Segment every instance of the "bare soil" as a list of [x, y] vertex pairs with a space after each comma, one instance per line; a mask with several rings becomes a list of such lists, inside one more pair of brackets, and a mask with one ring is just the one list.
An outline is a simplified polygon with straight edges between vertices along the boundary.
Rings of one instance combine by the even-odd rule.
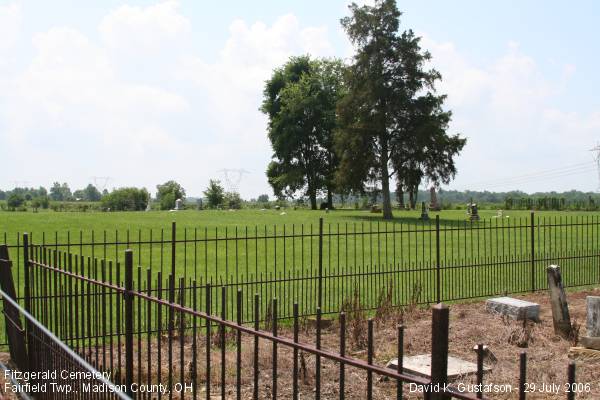
[[[527, 367], [528, 399], [565, 399], [569, 350], [577, 341], [577, 337], [566, 340], [554, 334], [550, 307], [547, 292], [515, 296], [541, 305], [541, 323], [525, 323], [486, 313], [484, 301], [450, 305], [450, 355], [475, 363], [476, 355], [472, 348], [479, 343], [487, 345], [496, 358], [496, 362], [485, 362], [493, 370], [484, 376], [484, 384], [502, 385], [503, 393], [486, 393], [486, 399], [518, 399], [519, 355], [522, 350], [527, 352], [528, 363]], [[401, 312], [397, 310], [382, 310], [375, 322], [375, 364], [384, 365], [397, 354], [396, 328], [399, 321], [405, 325], [405, 355], [429, 354], [431, 346], [431, 313], [427, 307], [412, 307]], [[188, 334], [184, 339], [174, 336], [172, 358], [169, 363], [167, 335], [161, 337], [161, 359], [159, 364], [156, 338], [151, 341], [151, 372], [147, 371], [147, 340], [143, 337], [139, 349], [135, 340], [136, 363], [142, 362], [141, 374], [136, 371], [134, 381], [147, 382], [150, 375], [152, 383], [156, 383], [159, 368], [163, 384], [167, 382], [169, 367], [173, 366], [173, 382], [179, 382], [182, 375], [185, 383], [192, 382], [192, 338]], [[600, 356], [576, 360], [577, 399], [600, 399]], [[259, 395], [261, 399], [271, 398], [273, 391], [272, 345], [265, 340], [260, 340], [259, 365]], [[291, 350], [279, 344], [277, 378], [278, 398], [290, 400], [292, 392], [292, 373], [293, 359]], [[253, 338], [243, 334], [242, 349], [242, 398], [252, 399], [253, 385]], [[322, 359], [321, 370], [321, 399], [339, 399], [339, 365]], [[578, 292], [571, 292], [567, 294], [572, 321], [581, 336], [585, 334], [585, 300], [587, 295], [600, 295], [600, 289]], [[227, 332], [226, 347], [225, 388], [226, 398], [235, 399], [236, 368], [235, 333]], [[314, 398], [315, 378], [315, 357], [306, 354], [301, 356], [300, 399]], [[346, 399], [366, 399], [366, 372], [354, 368], [346, 367]], [[201, 399], [206, 395], [206, 343], [203, 329], [199, 330], [197, 342], [197, 380]], [[221, 348], [213, 346], [211, 352], [211, 394], [218, 399], [221, 392]], [[395, 399], [396, 382], [374, 376], [374, 399]], [[365, 348], [354, 340], [352, 326], [362, 327], [362, 333], [366, 333], [366, 320], [354, 325], [349, 321], [347, 354], [366, 360]], [[330, 328], [322, 333], [322, 348], [337, 351], [339, 347], [339, 326], [336, 320]], [[304, 323], [299, 341], [314, 344], [315, 331]], [[404, 384], [405, 399], [424, 398], [421, 393], [411, 392], [410, 385]], [[454, 385], [475, 383], [474, 376], [465, 376], [454, 381]], [[280, 327], [279, 335], [293, 337], [290, 327]], [[213, 328], [213, 345], [218, 338], [217, 329]], [[183, 347], [184, 361], [180, 359], [181, 343]], [[116, 350], [113, 346], [113, 359], [116, 366]], [[98, 349], [101, 360], [103, 351]], [[106, 359], [110, 358], [105, 348]], [[181, 398], [178, 392], [174, 398]]]

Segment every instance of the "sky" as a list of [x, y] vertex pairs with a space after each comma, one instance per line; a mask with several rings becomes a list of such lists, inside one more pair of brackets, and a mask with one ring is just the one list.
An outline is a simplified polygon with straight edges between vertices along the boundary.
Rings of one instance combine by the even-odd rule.
[[[292, 55], [309, 54], [316, 57], [339, 57], [349, 62], [354, 52], [338, 21], [348, 14], [348, 1], [229, 1], [225, 3], [192, 1], [112, 1], [83, 2], [74, 0], [34, 1], [0, 0], [0, 189], [18, 186], [50, 186], [54, 181], [67, 182], [74, 190], [96, 179], [99, 187], [143, 186], [154, 192], [157, 184], [173, 179], [183, 184], [189, 196], [200, 196], [211, 177], [225, 181], [223, 169], [246, 171], [238, 181], [237, 173], [229, 173], [229, 180], [245, 198], [272, 193], [264, 174], [272, 154], [266, 132], [267, 119], [259, 110], [265, 80]], [[446, 107], [454, 113], [449, 133], [460, 133], [468, 142], [457, 161], [458, 175], [445, 189], [552, 191], [578, 190], [597, 191], [600, 185], [592, 148], [600, 142], [600, 76], [596, 71], [600, 61], [599, 2], [519, 1], [488, 2], [460, 0], [452, 1], [398, 1], [402, 14], [401, 29], [413, 29], [422, 39], [422, 47], [432, 53], [431, 65], [443, 74], [437, 90], [448, 95]]]

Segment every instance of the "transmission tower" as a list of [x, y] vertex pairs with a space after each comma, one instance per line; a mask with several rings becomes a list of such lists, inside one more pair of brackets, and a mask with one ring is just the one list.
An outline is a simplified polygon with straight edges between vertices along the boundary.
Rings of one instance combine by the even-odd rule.
[[239, 193], [239, 185], [241, 181], [244, 174], [248, 174], [249, 171], [242, 169], [224, 169], [217, 171], [222, 174], [223, 174], [224, 180], [227, 187], [227, 192], [232, 192]]
[[101, 191], [105, 190], [108, 183], [111, 179], [111, 177], [106, 177], [95, 176], [91, 177], [94, 183], [94, 186]]
[[592, 152], [593, 152], [593, 156], [597, 166], [598, 177], [599, 183], [598, 189], [600, 192], [600, 144], [598, 144], [593, 148], [589, 150]]
[[11, 181], [14, 185], [15, 188], [19, 187], [26, 188], [27, 186], [30, 182], [25, 180], [13, 180], [15, 181]]

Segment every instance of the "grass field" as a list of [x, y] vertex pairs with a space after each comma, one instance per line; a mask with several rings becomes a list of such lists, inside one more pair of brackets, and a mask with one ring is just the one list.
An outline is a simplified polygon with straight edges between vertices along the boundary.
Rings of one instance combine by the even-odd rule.
[[[555, 262], [563, 267], [566, 285], [578, 286], [599, 282], [600, 214], [581, 212], [536, 212], [532, 230], [530, 211], [508, 211], [499, 219], [494, 211], [480, 211], [481, 222], [468, 222], [464, 211], [444, 211], [439, 213], [440, 227], [438, 240], [434, 212], [430, 221], [422, 222], [418, 211], [396, 211], [394, 221], [384, 222], [379, 214], [354, 210], [318, 211], [286, 209], [269, 210], [94, 213], [47, 212], [33, 213], [0, 213], [0, 240], [12, 245], [20, 243], [21, 232], [29, 232], [33, 243], [81, 255], [122, 262], [125, 248], [133, 248], [135, 264], [141, 266], [140, 275], [145, 278], [148, 267], [154, 280], [160, 270], [164, 279], [171, 269], [171, 222], [177, 223], [175, 267], [177, 277], [203, 282], [210, 281], [215, 285], [230, 285], [230, 299], [237, 288], [242, 288], [248, 297], [257, 291], [266, 298], [275, 296], [286, 299], [285, 309], [290, 313], [292, 300], [300, 301], [304, 310], [314, 310], [316, 303], [319, 245], [319, 217], [324, 218], [323, 253], [324, 311], [336, 311], [357, 285], [364, 305], [375, 306], [381, 293], [390, 285], [394, 285], [393, 303], [402, 304], [412, 301], [417, 290], [419, 302], [434, 302], [437, 294], [436, 271], [439, 245], [440, 285], [441, 299], [448, 300], [485, 296], [506, 292], [521, 292], [545, 287], [545, 266]], [[19, 266], [14, 274], [22, 288], [22, 253], [15, 248], [10, 248], [11, 257]], [[57, 242], [64, 246], [52, 247]]]
[[[83, 267], [75, 256], [72, 268], [89, 276], [122, 282], [124, 252], [127, 247], [133, 249], [136, 268], [134, 286], [140, 289], [147, 288], [148, 276], [154, 289], [161, 271], [164, 289], [171, 266], [171, 223], [176, 222], [175, 270], [177, 278], [184, 278], [188, 286], [196, 280], [197, 290], [185, 292], [188, 303], [195, 291], [202, 310], [206, 293], [204, 283], [212, 281], [213, 313], [220, 313], [220, 285], [226, 286], [228, 316], [234, 315], [236, 291], [242, 288], [244, 320], [251, 320], [253, 296], [259, 293], [261, 319], [268, 315], [269, 299], [279, 298], [279, 317], [291, 316], [294, 302], [299, 302], [301, 315], [313, 315], [318, 304], [319, 217], [324, 219], [322, 243], [322, 311], [336, 314], [357, 288], [361, 306], [368, 309], [376, 308], [389, 293], [391, 304], [434, 303], [439, 298], [445, 302], [508, 293], [525, 292], [546, 287], [545, 268], [550, 264], [560, 264], [566, 286], [585, 286], [600, 283], [600, 214], [581, 212], [536, 212], [532, 227], [530, 211], [506, 211], [501, 219], [492, 211], [480, 211], [480, 222], [468, 222], [464, 211], [444, 211], [439, 213], [439, 232], [436, 228], [435, 212], [429, 222], [420, 221], [420, 211], [396, 211], [394, 221], [384, 222], [379, 214], [353, 210], [317, 211], [285, 209], [269, 210], [95, 213], [48, 212], [30, 213], [0, 212], [0, 240], [14, 247], [9, 248], [19, 295], [23, 293], [23, 259], [21, 234], [28, 231], [34, 244], [45, 244], [47, 248], [107, 261], [94, 264], [85, 257]], [[48, 256], [48, 262], [63, 268], [67, 265], [66, 258]], [[37, 281], [41, 282], [40, 268], [34, 270]], [[62, 294], [69, 287], [61, 277], [62, 284]], [[122, 263], [117, 277], [117, 261]]]

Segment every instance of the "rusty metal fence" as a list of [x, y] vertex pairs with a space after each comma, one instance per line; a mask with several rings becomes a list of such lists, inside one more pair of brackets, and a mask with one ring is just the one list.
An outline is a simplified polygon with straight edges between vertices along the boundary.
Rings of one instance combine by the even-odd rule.
[[[289, 322], [291, 337], [281, 335], [279, 298], [270, 298], [266, 316], [262, 315], [260, 294], [252, 294], [252, 321], [244, 324], [244, 292], [239, 288], [233, 300], [235, 312], [229, 313], [227, 287], [219, 287], [201, 292], [193, 280], [187, 288], [184, 277], [167, 276], [134, 266], [133, 250], [125, 250], [122, 268], [119, 262], [113, 267], [120, 272], [113, 275], [109, 264], [83, 258], [42, 246], [32, 245], [25, 239], [25, 309], [40, 321], [39, 326], [54, 333], [77, 355], [99, 371], [111, 374], [117, 387], [123, 387], [126, 395], [142, 399], [210, 398], [308, 398], [406, 398], [406, 385], [413, 384], [425, 389], [422, 396], [427, 399], [483, 399], [483, 393], [463, 393], [447, 381], [449, 308], [441, 304], [432, 307], [431, 379], [405, 373], [402, 364], [404, 349], [403, 326], [397, 328], [397, 354], [399, 362], [395, 370], [374, 363], [374, 329], [372, 319], [367, 322], [366, 351], [363, 358], [347, 355], [347, 314], [339, 314], [339, 339], [337, 348], [323, 348], [321, 314], [319, 307], [315, 310], [316, 320], [309, 341], [299, 339], [302, 322], [298, 303], [294, 302], [292, 315]], [[60, 356], [42, 347], [29, 346], [29, 357], [47, 358], [48, 367], [60, 366]], [[477, 354], [476, 385], [484, 384], [483, 348], [480, 344]], [[522, 354], [520, 364], [519, 398], [525, 398], [526, 359]], [[575, 382], [574, 363], [569, 368], [569, 384]], [[218, 315], [213, 312], [214, 303], [220, 304]], [[376, 381], [375, 376], [386, 377], [388, 382]], [[336, 371], [332, 380], [324, 371]], [[266, 319], [268, 328], [260, 325]], [[351, 369], [353, 378], [346, 379]], [[26, 327], [28, 334], [36, 331]]]
[[112, 371], [106, 370], [101, 372], [95, 368], [79, 354], [68, 346], [13, 299], [10, 276], [11, 264], [9, 260], [0, 257], [0, 268], [3, 272], [1, 294], [6, 333], [9, 339], [10, 363], [3, 373], [5, 383], [2, 388], [2, 392], [11, 393], [21, 398], [52, 399], [131, 399], [125, 393], [123, 387], [112, 383]]

